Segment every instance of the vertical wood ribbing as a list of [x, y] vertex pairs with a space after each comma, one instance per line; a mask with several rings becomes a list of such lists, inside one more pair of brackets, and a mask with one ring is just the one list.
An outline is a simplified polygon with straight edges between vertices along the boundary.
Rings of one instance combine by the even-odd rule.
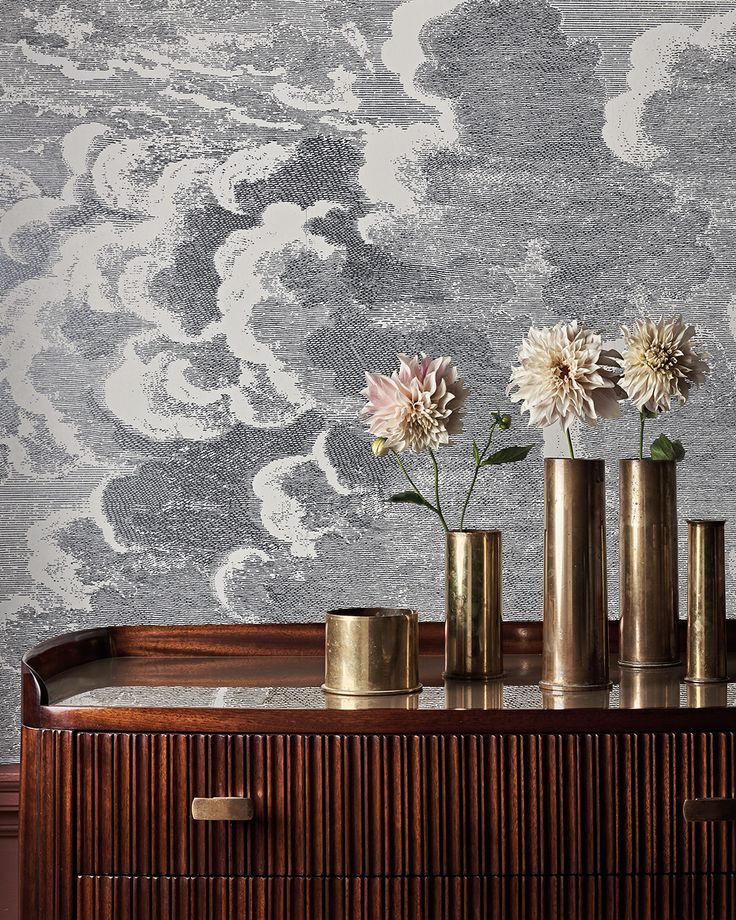
[[302, 878], [172, 878], [82, 877], [77, 882], [77, 920], [161, 920], [170, 916], [180, 920], [229, 920], [236, 917], [251, 920], [413, 920], [486, 920], [490, 917], [502, 917], [506, 920], [566, 920], [570, 917], [594, 917], [598, 920], [650, 920], [655, 917], [691, 917], [733, 920], [736, 916], [736, 882], [733, 875], [684, 876], [564, 877], [471, 877], [328, 879]]
[[[683, 799], [715, 795], [736, 797], [736, 742], [733, 733], [608, 735], [283, 736], [100, 734], [44, 733], [42, 768], [50, 777], [45, 793], [54, 830], [78, 826], [76, 857], [82, 874], [150, 876], [423, 876], [612, 874], [735, 871], [736, 829], [732, 823], [686, 824], [682, 816]], [[249, 823], [194, 822], [189, 815], [193, 796], [248, 795], [254, 800], [255, 820]], [[76, 781], [77, 799], [60, 795]]]

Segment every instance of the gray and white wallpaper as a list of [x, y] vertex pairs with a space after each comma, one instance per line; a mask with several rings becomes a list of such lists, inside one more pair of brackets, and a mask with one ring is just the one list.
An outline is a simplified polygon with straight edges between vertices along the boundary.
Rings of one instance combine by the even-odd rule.
[[[442, 538], [435, 519], [418, 509], [387, 507], [382, 498], [400, 482], [388, 460], [374, 460], [358, 416], [363, 369], [391, 372], [397, 351], [453, 355], [474, 394], [465, 430], [481, 436], [490, 411], [510, 408], [503, 393], [516, 348], [528, 325], [578, 317], [617, 340], [620, 325], [638, 315], [683, 312], [695, 325], [716, 372], [683, 409], [650, 427], [681, 437], [688, 449], [680, 484], [682, 514], [724, 515], [736, 531], [736, 3], [732, 0], [647, 0], [629, 5], [563, 0], [31, 0], [1, 5], [0, 53], [1, 530], [0, 683], [3, 728], [0, 759], [17, 759], [17, 661], [27, 647], [55, 633], [97, 624], [319, 620], [330, 607], [375, 602], [417, 605], [429, 619], [442, 615]], [[516, 413], [507, 442], [540, 445], [525, 463], [486, 473], [470, 524], [504, 528], [506, 617], [538, 617], [541, 609], [541, 456], [561, 449], [557, 435], [528, 431]], [[576, 434], [582, 455], [610, 457], [611, 616], [616, 614], [615, 459], [635, 452], [638, 420], [630, 409], [621, 421]], [[466, 440], [443, 452], [446, 486], [460, 494], [473, 462]], [[729, 585], [734, 588], [734, 539], [729, 544]]]

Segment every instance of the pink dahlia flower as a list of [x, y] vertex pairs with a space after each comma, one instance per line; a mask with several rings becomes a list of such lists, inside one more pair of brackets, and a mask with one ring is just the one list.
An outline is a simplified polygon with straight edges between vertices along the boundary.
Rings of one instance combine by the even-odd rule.
[[417, 452], [438, 447], [449, 442], [449, 437], [462, 431], [461, 411], [469, 394], [449, 356], [432, 359], [423, 354], [416, 357], [399, 354], [400, 369], [389, 377], [379, 374], [366, 373], [367, 387], [361, 393], [369, 400], [360, 413], [369, 418], [369, 430], [376, 438], [385, 438], [384, 451], [393, 450], [399, 452], [409, 449]]

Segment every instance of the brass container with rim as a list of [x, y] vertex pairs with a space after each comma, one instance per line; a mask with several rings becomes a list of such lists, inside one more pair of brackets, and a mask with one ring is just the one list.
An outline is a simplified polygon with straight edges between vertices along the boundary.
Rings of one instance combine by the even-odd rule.
[[453, 679], [491, 679], [501, 677], [503, 672], [502, 639], [502, 537], [499, 530], [486, 531], [449, 531], [446, 535], [446, 590], [445, 677]]
[[418, 667], [418, 616], [415, 610], [375, 607], [371, 608], [351, 608], [327, 612], [325, 639], [325, 682], [322, 686], [323, 691], [344, 696], [395, 694], [410, 694], [420, 690]]
[[544, 602], [542, 679], [539, 685], [544, 690], [565, 690], [609, 687], [606, 548], [605, 539], [605, 463], [600, 460], [546, 458], [545, 463]]
[[679, 610], [676, 470], [676, 461], [644, 460], [620, 460], [620, 528], [620, 625], [619, 662], [622, 667], [668, 667], [680, 662], [678, 628]]
[[688, 618], [687, 641], [687, 681], [695, 683], [727, 681], [725, 562], [725, 522], [721, 520], [688, 520]]

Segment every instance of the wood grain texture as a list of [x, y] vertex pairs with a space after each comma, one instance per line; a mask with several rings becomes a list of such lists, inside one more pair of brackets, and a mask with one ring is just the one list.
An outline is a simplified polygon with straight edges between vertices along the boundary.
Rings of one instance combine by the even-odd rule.
[[74, 913], [76, 863], [74, 853], [76, 800], [74, 737], [70, 732], [40, 731], [24, 728], [22, 734], [21, 808], [21, 840], [20, 857], [22, 917], [41, 920], [72, 920]]
[[732, 875], [679, 876], [531, 878], [317, 879], [130, 878], [82, 877], [78, 880], [79, 907], [78, 920], [291, 920], [494, 920], [682, 920], [732, 920], [736, 915], [736, 878]]
[[[610, 735], [277, 736], [81, 733], [77, 740], [78, 871], [84, 875], [189, 876], [448, 876], [733, 872], [736, 865], [736, 823], [694, 824], [683, 820], [684, 799], [736, 795], [736, 735], [729, 733]], [[254, 819], [247, 823], [192, 821], [190, 814], [192, 797], [247, 796], [254, 801]]]

